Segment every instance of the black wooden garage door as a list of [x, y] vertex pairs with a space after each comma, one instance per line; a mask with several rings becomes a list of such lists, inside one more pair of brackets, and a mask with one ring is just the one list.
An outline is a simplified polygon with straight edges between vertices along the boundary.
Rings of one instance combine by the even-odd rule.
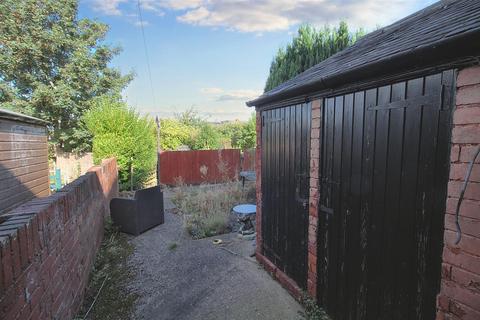
[[443, 235], [443, 225], [449, 162], [449, 149], [453, 83], [453, 71], [446, 72], [344, 95], [330, 97], [324, 100], [322, 137], [321, 192], [318, 239], [318, 302], [325, 306], [333, 319], [424, 319], [433, 320], [435, 316], [435, 298], [439, 289]]
[[308, 201], [309, 189], [310, 134], [311, 120], [311, 103], [295, 105], [269, 110], [262, 112], [262, 221], [262, 229], [264, 253], [269, 259], [302, 287], [306, 288], [307, 264]]

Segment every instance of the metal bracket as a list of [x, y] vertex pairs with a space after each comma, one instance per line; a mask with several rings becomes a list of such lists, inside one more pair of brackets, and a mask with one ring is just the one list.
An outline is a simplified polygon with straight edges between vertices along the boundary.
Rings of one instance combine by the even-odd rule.
[[426, 95], [424, 96], [420, 96], [409, 98], [410, 99], [396, 101], [380, 105], [374, 106], [369, 106], [365, 109], [370, 111], [377, 110], [383, 110], [392, 109], [407, 108], [411, 107], [429, 105], [433, 102], [438, 100], [435, 99], [439, 99], [442, 97], [435, 95]]

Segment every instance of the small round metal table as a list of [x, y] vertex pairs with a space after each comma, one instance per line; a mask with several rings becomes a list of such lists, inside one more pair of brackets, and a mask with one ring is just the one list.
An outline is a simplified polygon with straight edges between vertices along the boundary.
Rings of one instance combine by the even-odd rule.
[[244, 187], [246, 179], [248, 181], [256, 181], [256, 175], [255, 171], [241, 171], [239, 175], [241, 177], [242, 181], [242, 188]]
[[252, 204], [241, 204], [243, 205], [238, 205], [233, 208], [233, 212], [237, 215], [238, 219], [238, 220], [242, 225], [239, 231], [242, 235], [254, 234], [254, 228], [252, 222], [252, 218], [255, 216], [256, 212], [256, 206]]

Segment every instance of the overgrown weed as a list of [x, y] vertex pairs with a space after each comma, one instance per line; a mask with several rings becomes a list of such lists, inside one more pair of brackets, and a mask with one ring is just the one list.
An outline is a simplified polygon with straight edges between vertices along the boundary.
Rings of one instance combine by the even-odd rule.
[[313, 299], [305, 293], [304, 292], [302, 299], [302, 304], [303, 304], [305, 308], [306, 318], [308, 320], [331, 320], [330, 318], [325, 311], [318, 306], [314, 299]]
[[129, 243], [126, 235], [119, 232], [112, 224], [110, 219], [106, 219], [104, 237], [103, 241], [95, 259], [94, 266], [90, 274], [83, 305], [76, 319], [84, 319], [85, 315], [95, 299], [103, 283], [105, 283], [86, 319], [118, 320], [125, 319], [131, 319], [134, 304], [137, 298], [137, 295], [127, 290], [127, 285], [132, 276], [132, 272], [127, 264], [128, 257], [133, 253], [134, 247]]
[[255, 203], [254, 197], [255, 192], [251, 190], [255, 186], [252, 183], [248, 184], [243, 189], [241, 183], [237, 181], [213, 185], [204, 184], [197, 186], [186, 186], [181, 180], [177, 180], [177, 187], [172, 189], [173, 193], [172, 200], [183, 215], [185, 227], [188, 232], [192, 237], [197, 239], [225, 233], [230, 231], [230, 214], [233, 206], [243, 203]]

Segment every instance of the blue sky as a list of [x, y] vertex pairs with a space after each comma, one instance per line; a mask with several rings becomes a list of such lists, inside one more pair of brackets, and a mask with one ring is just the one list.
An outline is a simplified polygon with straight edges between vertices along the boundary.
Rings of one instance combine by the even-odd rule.
[[123, 94], [128, 103], [143, 113], [163, 117], [171, 117], [175, 113], [193, 107], [211, 121], [246, 120], [253, 111], [245, 106], [246, 101], [262, 93], [272, 58], [279, 47], [288, 43], [301, 23], [308, 23], [318, 26], [337, 24], [341, 20], [347, 21], [351, 27], [371, 30], [378, 26], [385, 26], [434, 2], [430, 0], [262, 0], [140, 0], [152, 77], [153, 91], [150, 84], [137, 5], [137, 0], [80, 0], [79, 16], [98, 20], [110, 25], [110, 31], [105, 42], [123, 47], [123, 51], [111, 64], [124, 72], [135, 71], [136, 77]]

